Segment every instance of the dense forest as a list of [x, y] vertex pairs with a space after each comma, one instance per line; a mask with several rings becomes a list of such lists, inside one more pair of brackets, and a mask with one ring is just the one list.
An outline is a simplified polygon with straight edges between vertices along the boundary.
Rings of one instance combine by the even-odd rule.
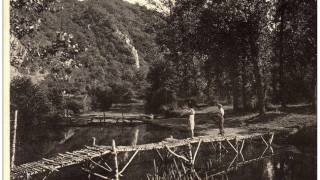
[[[180, 0], [176, 1], [162, 0], [166, 7], [166, 14], [158, 24], [157, 35], [157, 42], [160, 46], [164, 56], [164, 59], [158, 59], [151, 68], [149, 75], [151, 84], [151, 94], [148, 99], [149, 106], [155, 110], [161, 107], [161, 100], [167, 102], [173, 108], [177, 106], [176, 99], [187, 98], [194, 99], [198, 102], [217, 102], [232, 103], [234, 111], [244, 110], [248, 111], [255, 110], [263, 114], [276, 103], [285, 108], [287, 104], [305, 102], [312, 103], [314, 108], [316, 100], [316, 1], [302, 0], [221, 0], [217, 1], [205, 0]], [[170, 98], [165, 100], [154, 97], [163, 97], [163, 94]]]
[[165, 11], [157, 11], [118, 0], [90, 0], [84, 1], [68, 0], [64, 1], [46, 0], [39, 1], [27, 0], [11, 0], [10, 4], [11, 66], [11, 110], [19, 109], [22, 119], [33, 119], [49, 115], [60, 116], [66, 108], [76, 113], [88, 110], [107, 110], [115, 103], [126, 103], [144, 99], [146, 112], [161, 113], [179, 108], [179, 101], [188, 99], [198, 104], [203, 103], [207, 104], [219, 102], [225, 104], [232, 104], [234, 111], [258, 111], [262, 114], [276, 103], [284, 107], [288, 104], [306, 102], [315, 105], [316, 85], [316, 0], [221, 0], [217, 1], [203, 0], [172, 0], [148, 1], [153, 3], [161, 4]]

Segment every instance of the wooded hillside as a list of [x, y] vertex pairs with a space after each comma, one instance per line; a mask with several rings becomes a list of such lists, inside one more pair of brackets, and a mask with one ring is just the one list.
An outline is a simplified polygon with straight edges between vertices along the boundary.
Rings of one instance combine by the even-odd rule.
[[[24, 81], [20, 78], [31, 78], [32, 82], [48, 94], [48, 103], [54, 109], [61, 108], [63, 94], [74, 96], [92, 97], [94, 102], [99, 97], [94, 96], [100, 92], [112, 102], [128, 101], [136, 98], [143, 99], [145, 89], [148, 85], [146, 78], [150, 63], [158, 57], [158, 48], [155, 42], [155, 30], [152, 24], [158, 20], [156, 12], [148, 10], [144, 7], [117, 0], [97, 0], [79, 1], [75, 0], [57, 1], [37, 1], [20, 0], [11, 2], [11, 51], [12, 81]], [[12, 99], [12, 107], [16, 106], [15, 99]], [[98, 102], [89, 104], [99, 105]], [[12, 85], [20, 83], [13, 82]]]

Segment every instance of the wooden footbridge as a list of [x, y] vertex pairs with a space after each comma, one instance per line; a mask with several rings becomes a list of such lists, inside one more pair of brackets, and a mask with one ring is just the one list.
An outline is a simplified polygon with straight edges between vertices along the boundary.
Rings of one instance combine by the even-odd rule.
[[[275, 134], [268, 132], [266, 133], [254, 133], [245, 135], [229, 136], [200, 136], [192, 138], [182, 139], [177, 139], [169, 138], [161, 142], [131, 146], [116, 146], [114, 139], [112, 142], [112, 146], [96, 145], [90, 146], [86, 146], [83, 149], [56, 155], [56, 156], [49, 158], [42, 158], [41, 160], [20, 165], [12, 168], [11, 171], [11, 179], [29, 179], [33, 176], [40, 175], [46, 176], [55, 171], [59, 171], [66, 167], [85, 163], [89, 163], [113, 174], [112, 177], [107, 177], [103, 175], [93, 172], [89, 169], [82, 167], [82, 170], [87, 173], [102, 179], [120, 179], [123, 173], [138, 153], [138, 152], [154, 150], [161, 156], [160, 152], [157, 150], [163, 149], [172, 155], [193, 166], [201, 143], [210, 143], [215, 144], [217, 148], [221, 150], [226, 149], [226, 145], [230, 146], [233, 151], [237, 154], [241, 154], [243, 148], [246, 140], [251, 139], [261, 139], [264, 144], [270, 148]], [[118, 154], [122, 152], [134, 152], [133, 154], [126, 164], [121, 168], [119, 167], [118, 158]], [[106, 162], [102, 164], [97, 162], [97, 159], [103, 156], [107, 156], [108, 155], [112, 156], [113, 161], [111, 166]], [[179, 154], [173, 149], [186, 145], [189, 149], [189, 155], [187, 156]], [[193, 153], [191, 148], [194, 143], [197, 146]]]
[[57, 125], [68, 126], [90, 126], [108, 124], [139, 124], [149, 122], [151, 122], [149, 121], [155, 117], [153, 115], [141, 114], [130, 114], [112, 113], [114, 114], [102, 115], [94, 115], [76, 116], [64, 117], [64, 121], [62, 121]]

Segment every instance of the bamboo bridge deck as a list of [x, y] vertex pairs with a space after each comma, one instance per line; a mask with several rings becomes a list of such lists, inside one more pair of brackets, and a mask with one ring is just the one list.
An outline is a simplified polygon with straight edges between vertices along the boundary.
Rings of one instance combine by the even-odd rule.
[[[245, 135], [229, 136], [200, 136], [192, 138], [182, 139], [176, 139], [170, 138], [160, 142], [156, 143], [143, 144], [139, 145], [131, 146], [116, 146], [113, 140], [112, 146], [96, 145], [90, 146], [86, 146], [82, 149], [71, 152], [66, 152], [62, 154], [57, 154], [56, 156], [49, 158], [42, 158], [41, 160], [20, 165], [12, 168], [11, 171], [11, 179], [26, 179], [26, 177], [58, 171], [62, 168], [79, 164], [90, 161], [95, 164], [94, 159], [99, 157], [104, 156], [109, 154], [115, 156], [115, 174], [115, 179], [119, 179], [119, 175], [122, 173], [132, 160], [137, 153], [143, 151], [166, 149], [175, 156], [184, 160], [187, 161], [189, 160], [185, 157], [174, 152], [170, 148], [178, 147], [198, 143], [197, 149], [195, 153], [194, 158], [191, 162], [194, 162], [194, 160], [201, 143], [215, 142], [220, 143], [220, 149], [221, 147], [221, 142], [227, 142], [236, 153], [241, 153], [244, 143], [246, 139], [254, 139], [261, 138], [264, 143], [270, 147], [273, 139], [273, 133], [254, 133]], [[117, 153], [121, 152], [135, 152], [128, 162], [121, 171], [118, 170], [117, 157]], [[241, 149], [238, 145], [238, 142], [242, 142]], [[264, 137], [268, 136], [268, 142]], [[105, 177], [105, 178], [101, 177], [104, 179], [109, 179]], [[235, 144], [232, 143], [234, 140]]]

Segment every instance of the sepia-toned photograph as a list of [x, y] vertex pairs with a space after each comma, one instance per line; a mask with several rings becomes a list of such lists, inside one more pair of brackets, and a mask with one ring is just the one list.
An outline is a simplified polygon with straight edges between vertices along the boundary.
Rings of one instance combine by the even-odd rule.
[[8, 7], [8, 40], [6, 46], [10, 51], [4, 60], [8, 65], [8, 111], [4, 124], [8, 124], [8, 169], [11, 180], [187, 180], [317, 180], [317, 0], [9, 0]]

